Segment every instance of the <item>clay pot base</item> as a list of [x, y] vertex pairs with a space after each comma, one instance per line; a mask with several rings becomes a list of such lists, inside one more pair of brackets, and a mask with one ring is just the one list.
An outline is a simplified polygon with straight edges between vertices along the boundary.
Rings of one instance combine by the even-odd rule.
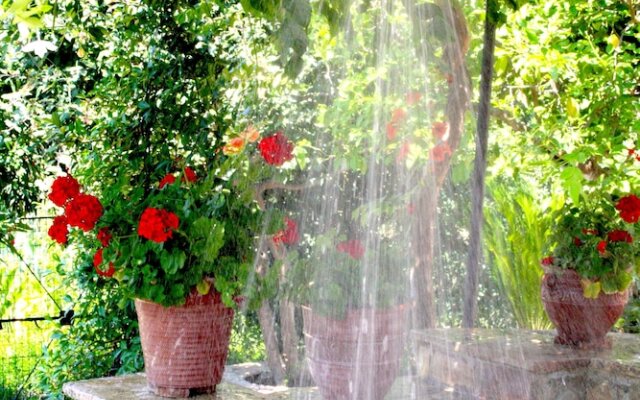
[[216, 390], [216, 386], [207, 387], [203, 388], [175, 388], [156, 386], [149, 384], [149, 387], [153, 393], [157, 395], [162, 397], [177, 398], [186, 398], [190, 396], [205, 394], [214, 394]]
[[612, 347], [612, 341], [610, 338], [606, 337], [590, 340], [592, 341], [579, 341], [577, 342], [566, 338], [558, 334], [554, 339], [554, 343], [561, 345], [570, 346], [582, 350], [610, 350]]

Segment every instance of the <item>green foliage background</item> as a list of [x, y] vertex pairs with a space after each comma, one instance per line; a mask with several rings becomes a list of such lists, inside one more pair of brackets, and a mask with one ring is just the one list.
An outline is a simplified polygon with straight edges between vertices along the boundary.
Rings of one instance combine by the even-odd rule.
[[[212, 150], [248, 122], [260, 118], [266, 131], [285, 129], [297, 138], [296, 165], [302, 167], [314, 161], [316, 135], [335, 135], [352, 144], [339, 153], [355, 169], [363, 164], [357, 149], [369, 132], [351, 128], [357, 123], [338, 117], [355, 111], [368, 115], [367, 100], [359, 89], [369, 84], [366, 49], [360, 59], [346, 60], [336, 50], [336, 35], [350, 23], [351, 2], [340, 0], [323, 1], [263, 0], [84, 1], [3, 0], [0, 11], [0, 245], [8, 249], [17, 232], [26, 228], [22, 217], [37, 210], [51, 176], [68, 166], [95, 195], [110, 187], [127, 193], [131, 185], [149, 185], [171, 168], [169, 160], [190, 155], [207, 166], [216, 155]], [[514, 12], [504, 8], [498, 33], [489, 157], [490, 182], [537, 182], [528, 203], [538, 204], [560, 191], [565, 199], [579, 203], [601, 187], [620, 194], [640, 188], [640, 162], [622, 166], [619, 155], [640, 145], [640, 15], [634, 1], [570, 0], [561, 2], [526, 1]], [[138, 370], [142, 367], [131, 304], [120, 304], [111, 283], [94, 277], [89, 256], [81, 256], [77, 263], [52, 266], [68, 288], [78, 316], [75, 326], [56, 331], [35, 382], [36, 389], [52, 398], [61, 398], [60, 385], [66, 380]], [[535, 297], [540, 271], [533, 261], [543, 256], [537, 242], [546, 229], [546, 208], [539, 209], [536, 224], [513, 218], [519, 211], [512, 200], [522, 194], [522, 185], [508, 183], [493, 191], [494, 202], [488, 208], [487, 256], [482, 266], [479, 326], [542, 326], [538, 303]], [[441, 325], [456, 326], [460, 320], [468, 205], [468, 183], [473, 155], [473, 124], [469, 121], [463, 143], [455, 157], [449, 183], [442, 192], [437, 292], [443, 295]], [[255, 321], [250, 314], [232, 342], [232, 359], [237, 361], [264, 356]], [[467, 61], [472, 77], [478, 77], [484, 4], [475, 0], [464, 4], [472, 41]], [[0, 312], [16, 303], [21, 293], [9, 268], [0, 278]], [[622, 325], [637, 330], [638, 312], [635, 302]], [[592, 181], [583, 171], [588, 164], [607, 173]], [[338, 97], [332, 83], [339, 82], [349, 96]], [[517, 246], [531, 240], [526, 252]], [[402, 52], [406, 43], [391, 51]], [[515, 295], [517, 288], [528, 296]]]

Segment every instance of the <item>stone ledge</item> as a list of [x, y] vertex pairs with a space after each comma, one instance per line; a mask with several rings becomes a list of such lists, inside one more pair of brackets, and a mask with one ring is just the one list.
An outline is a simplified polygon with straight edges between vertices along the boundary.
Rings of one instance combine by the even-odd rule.
[[[200, 400], [280, 400], [288, 399], [294, 396], [310, 400], [319, 399], [316, 388], [290, 388], [282, 386], [259, 385], [246, 381], [247, 377], [258, 374], [265, 369], [260, 363], [250, 363], [228, 366], [225, 370], [223, 380], [216, 388], [216, 394], [194, 396], [189, 399]], [[127, 375], [99, 378], [67, 383], [63, 385], [63, 391], [65, 395], [75, 400], [166, 400], [166, 398], [154, 395], [147, 386], [145, 373]]]
[[477, 396], [493, 399], [603, 399], [640, 400], [640, 338], [636, 335], [609, 333], [613, 343], [612, 349], [600, 351], [586, 351], [553, 344], [554, 333], [550, 331], [527, 331], [521, 330], [499, 331], [491, 330], [436, 329], [411, 333], [418, 352], [417, 362], [418, 374], [426, 379], [433, 379], [455, 387], [462, 387]]
[[[315, 387], [292, 388], [280, 386], [259, 385], [246, 381], [247, 377], [258, 375], [265, 370], [265, 366], [257, 362], [227, 366], [222, 384], [218, 385], [216, 394], [195, 396], [190, 398], [196, 400], [282, 400], [286, 399], [309, 400], [323, 400]], [[64, 385], [63, 390], [66, 395], [75, 400], [168, 400], [161, 397], [155, 396], [147, 387], [144, 373], [120, 376], [100, 378], [68, 383]], [[389, 394], [384, 399], [389, 400], [426, 399], [433, 400], [475, 400], [475, 397], [439, 383], [432, 383], [408, 376], [404, 376], [397, 379]]]

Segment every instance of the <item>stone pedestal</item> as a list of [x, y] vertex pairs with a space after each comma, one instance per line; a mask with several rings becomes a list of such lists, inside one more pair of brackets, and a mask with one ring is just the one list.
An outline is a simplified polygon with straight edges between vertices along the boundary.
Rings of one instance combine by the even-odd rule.
[[612, 349], [603, 351], [586, 351], [553, 344], [553, 335], [551, 331], [537, 332], [517, 330], [509, 331], [446, 329], [412, 332], [417, 351], [416, 357], [418, 377], [429, 380], [435, 380], [469, 394], [469, 398], [505, 400], [510, 399], [522, 399], [607, 400], [611, 399], [630, 400], [640, 400], [640, 336], [609, 333], [613, 343]]

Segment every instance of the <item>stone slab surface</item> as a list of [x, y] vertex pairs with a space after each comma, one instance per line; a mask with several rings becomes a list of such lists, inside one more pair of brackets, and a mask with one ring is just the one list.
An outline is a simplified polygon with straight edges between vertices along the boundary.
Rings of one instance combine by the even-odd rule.
[[[147, 386], [145, 375], [141, 373], [112, 377], [100, 378], [67, 383], [62, 387], [65, 395], [75, 400], [167, 400], [165, 398], [154, 395]], [[240, 385], [225, 380], [217, 386], [215, 394], [194, 396], [189, 398], [195, 400], [277, 400], [290, 399], [294, 395], [306, 399], [319, 399], [314, 388], [300, 388], [292, 389], [281, 387], [267, 386], [246, 384]]]
[[[223, 381], [217, 388], [217, 393], [213, 395], [202, 395], [189, 398], [196, 400], [279, 400], [283, 399], [296, 400], [323, 400], [315, 387], [299, 388], [291, 388], [280, 386], [259, 385], [246, 380], [250, 377], [255, 377], [264, 372], [265, 366], [259, 362], [226, 366]], [[124, 376], [100, 378], [64, 384], [64, 393], [69, 397], [75, 400], [160, 400], [165, 398], [156, 396], [147, 388], [145, 374], [133, 374]], [[434, 400], [477, 400], [473, 396], [437, 382], [431, 382], [414, 377], [404, 376], [397, 379], [385, 400], [421, 400], [425, 399]]]
[[594, 351], [581, 350], [553, 344], [554, 331], [511, 331], [447, 329], [436, 329], [412, 333], [417, 352], [417, 368], [419, 376], [439, 381], [454, 387], [463, 387], [475, 396], [490, 399], [541, 399], [640, 400], [640, 337], [636, 335], [609, 333], [613, 346], [610, 350]]

